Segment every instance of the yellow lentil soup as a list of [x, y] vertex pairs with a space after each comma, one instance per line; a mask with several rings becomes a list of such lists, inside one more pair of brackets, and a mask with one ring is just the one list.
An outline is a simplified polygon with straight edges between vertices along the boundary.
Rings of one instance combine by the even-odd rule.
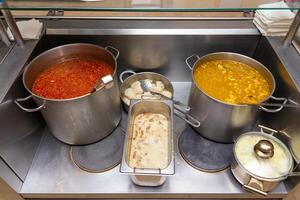
[[268, 82], [264, 76], [259, 72], [255, 69], [245, 64], [236, 61], [228, 60], [217, 60], [213, 61], [210, 61], [203, 64], [197, 65], [193, 75], [197, 86], [204, 92], [208, 95], [223, 102], [233, 104], [255, 104], [259, 103], [263, 100], [269, 96], [271, 88]]

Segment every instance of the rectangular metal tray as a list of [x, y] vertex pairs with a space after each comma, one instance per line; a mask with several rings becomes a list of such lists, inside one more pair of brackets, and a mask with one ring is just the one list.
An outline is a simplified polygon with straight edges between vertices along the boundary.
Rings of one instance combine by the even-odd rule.
[[[170, 100], [132, 100], [129, 110], [129, 116], [127, 129], [127, 133], [125, 138], [122, 161], [120, 168], [120, 173], [130, 174], [133, 182], [139, 185], [148, 186], [157, 186], [162, 184], [166, 181], [166, 176], [175, 174], [174, 163], [174, 157], [173, 134], [173, 102]], [[165, 115], [169, 121], [168, 147], [168, 164], [165, 168], [161, 169], [141, 168], [134, 168], [130, 167], [129, 162], [129, 157], [131, 148], [133, 131], [134, 121], [136, 116], [142, 113], [159, 113]]]

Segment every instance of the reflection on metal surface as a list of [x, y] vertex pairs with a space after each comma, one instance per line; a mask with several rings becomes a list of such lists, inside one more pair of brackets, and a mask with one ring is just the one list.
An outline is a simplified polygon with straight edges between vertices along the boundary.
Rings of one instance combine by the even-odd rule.
[[299, 27], [298, 27], [297, 31], [293, 39], [292, 43], [295, 48], [298, 52], [300, 55], [300, 31]]
[[198, 133], [190, 127], [187, 127], [184, 131], [179, 137], [178, 142], [178, 147], [181, 154], [185, 161], [195, 168], [201, 171], [208, 172], [219, 172], [229, 167], [233, 157], [232, 150], [233, 144], [225, 144], [214, 142], [203, 137]]
[[[75, 0], [71, 1], [65, 0], [42, 0], [44, 1], [30, 0], [23, 1], [15, 0], [7, 0], [10, 9], [16, 9], [23, 10], [21, 9], [34, 10], [61, 9], [70, 10], [82, 10], [117, 11], [129, 11], [127, 12], [142, 11], [167, 12], [174, 11], [194, 11], [238, 11], [251, 10], [262, 9], [257, 6], [266, 3], [276, 2], [279, 0], [261, 0], [257, 1], [247, 0], [230, 0], [232, 1], [224, 0], [213, 1], [209, 0], [189, 0], [188, 3], [184, 0], [115, 0], [111, 1], [93, 0]], [[300, 6], [296, 3], [288, 3], [289, 7], [297, 10]], [[274, 7], [270, 6], [263, 9], [274, 9]], [[281, 7], [276, 9], [282, 9]]]
[[285, 47], [290, 46], [299, 28], [300, 22], [300, 11], [298, 11], [291, 25], [287, 34], [283, 43], [284, 48]]
[[300, 55], [300, 44], [298, 40], [294, 40], [293, 42], [292, 40], [292, 43], [295, 48]]
[[[30, 19], [34, 18], [38, 20], [39, 19], [61, 19], [59, 20], [67, 19], [80, 20], [84, 19], [93, 20], [109, 20], [107, 19], [116, 20], [209, 20], [213, 21], [222, 20], [237, 20], [252, 21], [254, 17], [192, 17], [164, 16], [159, 17], [151, 16], [142, 17], [138, 16], [89, 16], [65, 16], [67, 15], [61, 16], [51, 16], [37, 15], [33, 15], [27, 14], [29, 15], [14, 15], [15, 19]], [[0, 18], [1, 20], [1, 15]]]
[[52, 29], [50, 28], [46, 30], [47, 35], [48, 34], [55, 35], [258, 35], [258, 31], [255, 29], [250, 28], [248, 29]]
[[[22, 181], [2, 159], [0, 156], [0, 183], [1, 191], [4, 191], [3, 190], [3, 185], [2, 185], [5, 180], [5, 184], [9, 185], [12, 188], [17, 192], [20, 192], [22, 185]], [[2, 192], [1, 193], [2, 196]]]
[[[14, 37], [14, 38], [16, 41], [21, 47], [24, 46], [24, 41], [21, 34], [19, 29], [13, 16], [10, 10], [8, 9], [2, 9], [1, 11], [11, 32]], [[5, 8], [7, 8], [7, 4], [6, 2], [2, 2], [0, 5]]]
[[10, 43], [10, 45], [8, 46], [0, 45], [0, 65], [2, 64], [9, 54], [14, 47], [15, 45], [15, 43]]
[[4, 25], [2, 20], [0, 20], [0, 33], [2, 41], [7, 45], [5, 46], [10, 46], [11, 44], [11, 43], [8, 36], [6, 29], [6, 27]]
[[37, 45], [38, 41], [33, 40], [31, 41], [27, 41], [24, 47], [21, 47], [17, 45], [14, 45], [10, 52], [3, 61], [0, 68], [0, 102], [2, 102], [5, 97], [5, 96], [13, 84], [22, 69], [27, 61], [35, 46]]
[[148, 31], [150, 35], [164, 35], [168, 33], [172, 35], [196, 35], [203, 35], [207, 34], [216, 35], [237, 35], [241, 34], [256, 35], [261, 35], [253, 24], [251, 20], [233, 20], [229, 21], [221, 19], [217, 20], [201, 19], [203, 20], [174, 19], [168, 20], [159, 18], [157, 19], [149, 19], [145, 20], [137, 19], [121, 20], [111, 19], [98, 20], [84, 20], [86, 19], [78, 20], [53, 20], [45, 21], [44, 23], [47, 28], [46, 32], [49, 34], [69, 34], [73, 32], [78, 34], [80, 33], [88, 35], [109, 34], [116, 35], [120, 34], [133, 35], [148, 35]]
[[116, 166], [120, 163], [122, 156], [122, 152], [124, 140], [124, 134], [120, 128], [116, 128], [112, 134], [94, 144], [79, 146], [71, 146], [70, 152], [71, 158], [75, 165], [76, 165], [83, 170], [88, 172], [97, 173], [108, 171]]
[[[0, 130], [1, 134], [0, 145], [0, 155], [14, 172], [15, 172], [20, 179], [24, 181], [30, 167], [42, 135], [41, 128], [43, 126], [43, 122], [39, 113], [31, 114], [33, 113], [26, 113], [21, 110], [15, 105], [13, 101], [15, 97], [14, 95], [18, 95], [22, 96], [26, 94], [22, 85], [20, 76], [11, 87], [3, 102], [0, 105]], [[26, 105], [28, 106], [32, 106], [32, 101]]]

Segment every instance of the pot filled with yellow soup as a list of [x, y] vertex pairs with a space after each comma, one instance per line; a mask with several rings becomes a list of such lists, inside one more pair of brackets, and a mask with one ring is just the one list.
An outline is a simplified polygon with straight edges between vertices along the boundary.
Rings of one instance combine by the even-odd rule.
[[246, 132], [237, 138], [233, 150], [234, 154], [234, 158], [231, 164], [231, 170], [235, 178], [242, 186], [245, 190], [262, 195], [266, 196], [267, 192], [271, 191], [283, 180], [284, 180], [290, 176], [300, 176], [300, 172], [293, 172], [294, 161], [286, 145], [273, 135], [262, 132]]
[[256, 121], [257, 115], [260, 109], [270, 112], [279, 112], [284, 107], [273, 107], [269, 109], [259, 105], [261, 103], [267, 101], [271, 98], [278, 100], [282, 100], [286, 102], [286, 98], [277, 98], [272, 96], [275, 89], [275, 81], [273, 76], [269, 70], [262, 64], [252, 58], [236, 53], [221, 52], [204, 55], [201, 59], [198, 55], [193, 55], [187, 58], [186, 62], [192, 71], [192, 85], [189, 98], [190, 114], [196, 118], [202, 125], [194, 129], [205, 137], [214, 141], [225, 143], [232, 143], [241, 133], [251, 131]]

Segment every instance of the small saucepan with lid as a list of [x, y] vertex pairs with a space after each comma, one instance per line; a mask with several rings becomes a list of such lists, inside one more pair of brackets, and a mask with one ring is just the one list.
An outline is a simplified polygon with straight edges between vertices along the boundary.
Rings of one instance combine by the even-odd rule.
[[[200, 127], [200, 122], [191, 115], [187, 113], [190, 109], [190, 107], [174, 99], [174, 89], [172, 83], [164, 76], [160, 74], [152, 72], [141, 72], [137, 73], [131, 70], [126, 70], [121, 73], [119, 77], [121, 83], [120, 90], [120, 95], [125, 109], [128, 113], [129, 108], [130, 100], [135, 99], [163, 99], [172, 100], [174, 104], [174, 109], [177, 111], [173, 113], [186, 122], [190, 125], [194, 127]], [[141, 84], [144, 82], [148, 82], [148, 85], [152, 85], [152, 89], [150, 86], [150, 91], [146, 92]], [[130, 87], [131, 91], [127, 91]], [[125, 79], [125, 75], [127, 78]]]
[[[267, 192], [271, 191], [282, 181], [291, 176], [300, 176], [300, 172], [294, 172], [294, 162], [291, 154], [285, 144], [273, 135], [276, 131], [263, 126], [258, 126], [261, 128], [261, 132], [251, 132], [245, 133], [238, 137], [234, 145], [234, 158], [231, 165], [231, 170], [234, 176], [240, 184], [242, 184], [245, 190], [266, 196]], [[272, 134], [265, 133], [263, 130], [271, 130]]]

